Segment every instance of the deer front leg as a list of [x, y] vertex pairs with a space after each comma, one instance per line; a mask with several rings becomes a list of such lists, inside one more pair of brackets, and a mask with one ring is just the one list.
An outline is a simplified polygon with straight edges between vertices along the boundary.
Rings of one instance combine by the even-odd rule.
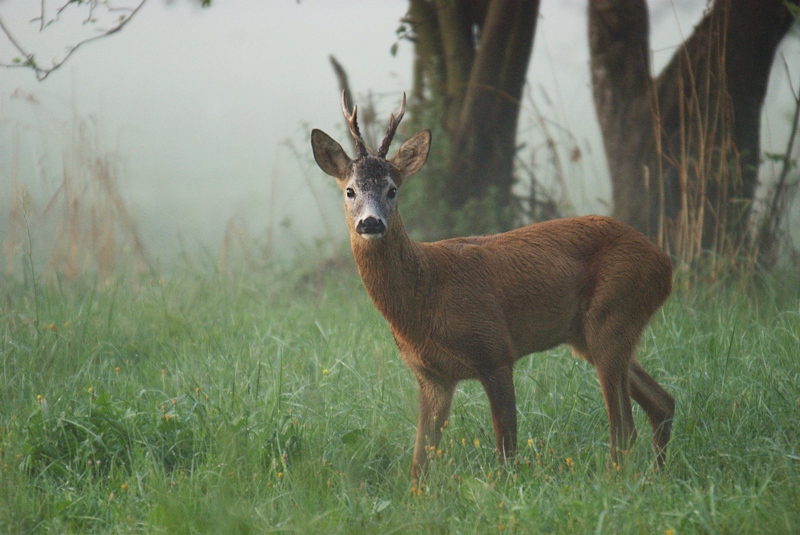
[[501, 464], [507, 459], [511, 459], [516, 455], [517, 441], [517, 428], [515, 391], [513, 381], [513, 370], [510, 366], [500, 368], [484, 375], [480, 379], [489, 400], [496, 441], [496, 448]]
[[411, 472], [412, 480], [416, 483], [425, 469], [429, 452], [431, 446], [437, 447], [441, 438], [444, 425], [450, 410], [451, 403], [456, 384], [455, 382], [447, 381], [420, 372], [416, 374], [419, 384], [419, 411], [418, 424]]

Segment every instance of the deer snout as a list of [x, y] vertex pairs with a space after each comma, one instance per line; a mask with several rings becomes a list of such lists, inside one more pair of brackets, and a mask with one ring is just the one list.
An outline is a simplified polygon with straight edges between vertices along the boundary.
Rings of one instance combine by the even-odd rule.
[[369, 216], [360, 220], [359, 221], [356, 226], [356, 232], [363, 237], [367, 239], [376, 239], [382, 237], [386, 231], [386, 225], [382, 220], [373, 216]]

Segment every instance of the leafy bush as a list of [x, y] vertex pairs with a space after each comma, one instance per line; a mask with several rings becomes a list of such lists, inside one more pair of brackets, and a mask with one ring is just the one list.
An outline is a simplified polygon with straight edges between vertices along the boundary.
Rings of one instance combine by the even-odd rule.
[[193, 467], [207, 450], [208, 444], [205, 421], [206, 407], [198, 401], [188, 398], [188, 412], [182, 415], [177, 400], [168, 410], [165, 404], [160, 411], [145, 399], [118, 399], [105, 390], [96, 392], [91, 388], [87, 397], [71, 401], [58, 415], [48, 408], [45, 398], [39, 400], [40, 405], [27, 419], [22, 431], [25, 470], [33, 477], [45, 476], [62, 482], [77, 478], [81, 480], [96, 478], [123, 478], [130, 474], [136, 459], [146, 455], [152, 457], [166, 472]]

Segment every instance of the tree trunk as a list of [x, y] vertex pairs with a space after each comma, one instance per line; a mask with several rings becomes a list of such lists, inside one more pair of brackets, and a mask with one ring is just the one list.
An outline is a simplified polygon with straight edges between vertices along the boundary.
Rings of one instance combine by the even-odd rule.
[[589, 36], [591, 59], [591, 72], [594, 99], [611, 174], [614, 216], [643, 232], [650, 233], [651, 227], [650, 216], [643, 201], [650, 197], [643, 170], [645, 165], [654, 170], [655, 147], [650, 100], [649, 28], [647, 8], [644, 0], [589, 1]]
[[494, 0], [490, 4], [480, 36], [480, 46], [473, 63], [457, 126], [451, 133], [453, 141], [450, 165], [452, 187], [446, 190], [452, 194], [450, 201], [453, 208], [461, 208], [470, 197], [481, 197], [489, 187], [495, 187], [500, 207], [509, 204], [514, 179], [513, 170], [518, 116], [527, 67], [532, 49], [539, 4], [538, 0]]
[[723, 244], [740, 244], [745, 235], [756, 184], [760, 150], [759, 134], [761, 110], [775, 50], [792, 23], [792, 17], [782, 0], [717, 0], [659, 77], [653, 81], [650, 75], [647, 14], [645, 0], [597, 0], [589, 3], [589, 32], [594, 98], [611, 173], [615, 216], [655, 238], [664, 230], [676, 248], [714, 248], [719, 251]]
[[[415, 96], [419, 102], [426, 102], [442, 109], [442, 127], [447, 138], [442, 144], [448, 147], [447, 166], [441, 191], [450, 210], [457, 211], [467, 205], [471, 199], [482, 199], [492, 192], [499, 209], [507, 208], [511, 203], [518, 114], [538, 16], [539, 0], [411, 0], [407, 19], [414, 28], [415, 53]], [[474, 228], [475, 231], [499, 229]]]

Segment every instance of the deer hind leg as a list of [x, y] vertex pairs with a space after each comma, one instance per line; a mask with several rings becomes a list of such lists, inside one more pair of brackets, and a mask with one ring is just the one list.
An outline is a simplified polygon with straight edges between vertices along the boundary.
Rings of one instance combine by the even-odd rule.
[[481, 376], [480, 380], [489, 400], [496, 441], [496, 447], [501, 464], [507, 459], [511, 459], [516, 455], [517, 441], [516, 401], [513, 380], [513, 367], [505, 366]]
[[456, 384], [454, 381], [445, 381], [420, 372], [417, 376], [419, 387], [419, 411], [418, 424], [411, 471], [412, 480], [417, 481], [426, 468], [430, 446], [437, 447], [441, 438], [443, 427], [448, 416]]
[[626, 343], [631, 337], [617, 335], [601, 337], [602, 343], [595, 339], [589, 341], [589, 361], [595, 365], [603, 394], [609, 420], [611, 461], [621, 464], [621, 454], [629, 450], [635, 440], [637, 435], [633, 419], [629, 379], [629, 370], [633, 355], [634, 344]]
[[632, 397], [645, 411], [652, 427], [654, 435], [653, 442], [656, 455], [656, 468], [662, 467], [665, 461], [667, 445], [670, 439], [671, 429], [675, 407], [675, 399], [661, 387], [644, 369], [638, 361], [634, 359], [630, 365], [630, 387]]

